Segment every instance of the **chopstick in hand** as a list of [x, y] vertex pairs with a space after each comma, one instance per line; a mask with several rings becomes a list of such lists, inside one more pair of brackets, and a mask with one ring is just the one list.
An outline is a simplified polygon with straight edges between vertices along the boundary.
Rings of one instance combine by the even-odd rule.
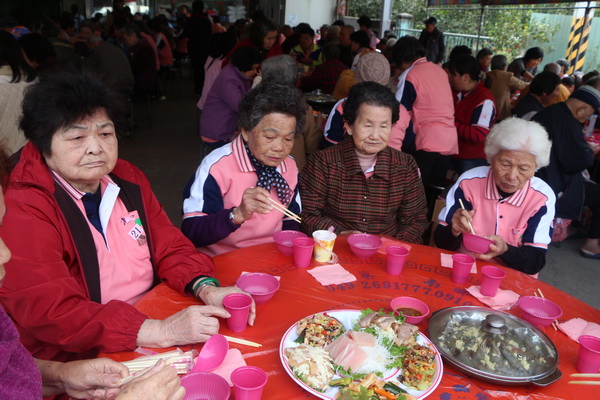
[[[557, 325], [558, 327], [558, 323], [555, 319], [552, 323], [552, 328], [553, 326], [554, 330], [558, 330]], [[545, 299], [545, 296], [544, 296], [542, 291], [538, 287], [537, 291], [539, 294], [539, 298], [540, 297], [544, 299]], [[535, 292], [534, 291], [534, 296], [538, 296], [538, 294]]]
[[[475, 235], [475, 233], [471, 223], [470, 220], [467, 220], [467, 222], [469, 226], [470, 230], [473, 235]], [[465, 210], [467, 209], [464, 206], [462, 199], [459, 198], [459, 202], [462, 209]]]
[[293, 220], [299, 223], [301, 223], [301, 218], [297, 215], [275, 200], [273, 198], [269, 197], [269, 201], [273, 204], [274, 208], [281, 212], [292, 219]]

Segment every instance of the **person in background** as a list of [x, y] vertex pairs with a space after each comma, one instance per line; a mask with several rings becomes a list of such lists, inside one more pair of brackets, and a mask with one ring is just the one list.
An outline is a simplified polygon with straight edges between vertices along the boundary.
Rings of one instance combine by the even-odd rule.
[[299, 44], [293, 48], [289, 54], [292, 56], [299, 65], [305, 68], [307, 73], [311, 73], [315, 67], [322, 64], [323, 60], [323, 49], [318, 45], [314, 43], [314, 38], [315, 32], [310, 26], [306, 26], [298, 30], [299, 35]]
[[572, 94], [575, 89], [575, 82], [574, 78], [570, 76], [565, 76], [567, 77], [562, 78], [561, 83], [568, 89], [570, 94]]
[[553, 104], [565, 101], [569, 97], [571, 93], [566, 86], [562, 85], [562, 67], [557, 63], [549, 63], [544, 66], [543, 71], [554, 73], [559, 77], [560, 81], [556, 89], [556, 94], [553, 100], [550, 104]]
[[399, 118], [399, 105], [390, 89], [375, 82], [363, 82], [354, 86], [344, 104], [343, 117], [346, 122], [348, 136], [340, 143], [312, 155], [301, 175], [300, 190], [303, 206], [302, 215], [302, 230], [310, 235], [313, 231], [327, 229], [332, 226], [338, 234], [361, 232], [389, 235], [408, 242], [421, 243], [421, 237], [427, 226], [427, 207], [417, 166], [412, 157], [388, 146], [392, 128]]
[[339, 42], [338, 46], [340, 50], [340, 61], [344, 63], [349, 69], [352, 65], [353, 58], [352, 49], [352, 43], [350, 37], [354, 31], [354, 27], [350, 25], [344, 25], [340, 27]]
[[444, 35], [442, 31], [437, 28], [438, 20], [434, 17], [430, 17], [422, 22], [425, 24], [425, 29], [423, 29], [419, 37], [419, 41], [426, 50], [426, 60], [441, 65], [445, 58], [445, 53], [446, 49]]
[[515, 77], [516, 77], [527, 82], [531, 82], [537, 73], [537, 67], [542, 62], [544, 55], [543, 50], [538, 47], [528, 48], [523, 57], [516, 58], [510, 63], [507, 69], [508, 71], [513, 73]]
[[320, 37], [316, 44], [322, 48], [323, 47], [330, 41], [329, 34], [330, 30], [330, 26], [325, 24], [319, 28], [319, 35]]
[[212, 32], [213, 34], [218, 33], [223, 33], [227, 31], [227, 28], [221, 24], [221, 17], [217, 15], [213, 15], [212, 17], [213, 23], [212, 28]]
[[94, 69], [105, 76], [110, 77], [116, 84], [115, 89], [128, 98], [132, 98], [134, 94], [135, 77], [134, 77], [129, 59], [121, 49], [103, 40], [98, 36], [94, 35], [89, 38], [87, 43], [90, 50], [89, 57], [84, 61], [84, 65]]
[[486, 73], [490, 71], [491, 62], [493, 54], [492, 50], [488, 48], [482, 48], [477, 54], [476, 58], [479, 64], [481, 71], [485, 72]]
[[185, 20], [185, 24], [180, 39], [187, 39], [187, 52], [190, 57], [192, 65], [192, 73], [194, 81], [194, 93], [199, 97], [202, 93], [204, 78], [204, 67], [208, 54], [209, 39], [212, 33], [212, 24], [204, 10], [204, 2], [200, 0], [195, 0], [192, 4], [192, 15]]
[[[354, 70], [344, 70], [340, 75], [332, 95], [336, 99], [341, 100], [347, 97], [351, 88], [357, 83], [367, 81], [374, 81], [386, 86], [390, 80], [390, 66], [388, 61], [381, 53], [369, 51], [359, 58], [358, 62]], [[334, 108], [339, 107], [339, 101]]]
[[557, 88], [560, 83], [560, 78], [554, 72], [544, 71], [535, 76], [529, 87], [528, 93], [523, 97], [519, 101], [513, 110], [513, 115], [522, 119], [531, 120], [534, 115], [549, 105], [553, 104], [555, 98], [557, 94]]
[[251, 47], [239, 47], [232, 55], [231, 62], [224, 67], [215, 80], [208, 94], [200, 120], [200, 129], [203, 145], [209, 152], [234, 140], [238, 133], [238, 114], [241, 100], [251, 88], [253, 79], [257, 76], [261, 60], [259, 51]]
[[591, 85], [584, 85], [572, 93], [566, 101], [549, 106], [540, 111], [532, 119], [544, 126], [552, 143], [549, 166], [539, 170], [537, 175], [549, 185], [557, 196], [556, 209], [556, 217], [572, 220], [579, 220], [584, 206], [588, 207], [591, 211], [589, 227], [584, 245], [579, 249], [583, 257], [595, 259], [600, 259], [600, 186], [584, 177], [582, 173], [593, 165], [596, 156], [600, 150], [599, 146], [593, 142], [587, 142], [582, 132], [585, 121], [595, 113], [600, 113], [600, 78]]
[[226, 32], [211, 35], [211, 41], [209, 49], [209, 56], [205, 64], [205, 79], [202, 94], [196, 106], [202, 111], [208, 95], [215, 81], [222, 69], [222, 61], [235, 45], [236, 41], [235, 36], [233, 32]]
[[[211, 258], [196, 251], [194, 247], [169, 220], [142, 172], [130, 163], [118, 159], [117, 137], [127, 126], [125, 99], [105, 80], [89, 71], [56, 71], [42, 76], [29, 88], [23, 101], [20, 127], [29, 141], [16, 158], [5, 193], [6, 206], [9, 210], [0, 227], [0, 235], [12, 252], [11, 260], [5, 263], [6, 276], [0, 291], [0, 302], [19, 330], [22, 342], [35, 358], [63, 361], [96, 357], [99, 352], [132, 351], [138, 347], [168, 347], [205, 341], [218, 332], [218, 317], [228, 318], [229, 314], [222, 306], [223, 296], [241, 290], [231, 287], [218, 287]], [[179, 292], [195, 296], [207, 305], [189, 307], [164, 320], [151, 320], [133, 306], [136, 302], [162, 280]]]
[[247, 93], [240, 104], [238, 119], [241, 133], [236, 139], [206, 156], [198, 168], [188, 193], [184, 193], [182, 232], [198, 247], [208, 254], [217, 255], [239, 248], [272, 241], [272, 235], [282, 230], [299, 230], [299, 224], [273, 208], [271, 201], [279, 202], [294, 213], [299, 214], [301, 204], [298, 189], [298, 170], [294, 161], [289, 155], [294, 143], [294, 138], [303, 131], [306, 115], [306, 102], [298, 89], [289, 86], [265, 81]]
[[563, 58], [561, 59], [559, 59], [555, 62], [561, 67], [560, 74], [561, 79], [565, 77], [569, 76], [568, 71], [570, 67], [570, 64], [568, 60]]
[[360, 30], [354, 32], [350, 35], [351, 47], [353, 58], [352, 62], [351, 69], [354, 70], [361, 56], [368, 53], [372, 51], [369, 46], [368, 36], [365, 31]]
[[515, 77], [513, 73], [507, 71], [507, 58], [503, 55], [494, 55], [491, 60], [491, 71], [486, 74], [491, 83], [489, 90], [494, 97], [497, 111], [497, 120], [498, 122], [511, 116], [511, 91], [521, 91], [528, 87], [529, 84]]
[[26, 61], [23, 53], [15, 37], [6, 31], [0, 29], [0, 128], [0, 143], [6, 150], [11, 155], [24, 146], [27, 140], [20, 129], [18, 123], [21, 112], [20, 106], [25, 92], [35, 77], [35, 72]]
[[455, 125], [457, 129], [459, 153], [454, 156], [452, 164], [455, 171], [460, 174], [472, 168], [487, 164], [484, 148], [485, 140], [496, 119], [497, 113], [493, 95], [485, 85], [485, 74], [483, 81], [479, 62], [473, 56], [461, 56], [449, 61], [450, 84], [456, 92], [455, 101]]
[[26, 62], [39, 74], [56, 65], [56, 53], [53, 46], [47, 38], [38, 33], [30, 33], [19, 37], [18, 42], [23, 51]]
[[127, 45], [130, 51], [130, 61], [131, 67], [134, 77], [134, 92], [136, 96], [147, 96], [154, 95], [156, 90], [157, 67], [156, 56], [154, 49], [147, 39], [142, 37], [140, 29], [136, 23], [128, 23], [121, 29], [123, 42]]
[[357, 23], [359, 26], [359, 30], [367, 33], [369, 40], [369, 44], [370, 45], [366, 46], [372, 50], [376, 49], [379, 42], [377, 36], [372, 29], [372, 23], [371, 19], [367, 16], [364, 15], [358, 18]]
[[239, 47], [251, 47], [257, 49], [260, 54], [260, 62], [269, 57], [283, 54], [281, 46], [278, 39], [279, 36], [278, 29], [275, 23], [266, 18], [262, 18], [255, 21], [250, 25], [249, 32], [249, 38], [245, 40], [239, 41], [229, 54], [223, 63], [223, 67], [228, 63], [231, 56]]
[[328, 94], [332, 94], [335, 88], [339, 78], [343, 71], [348, 70], [348, 67], [340, 61], [339, 56], [340, 56], [339, 47], [334, 45], [328, 45], [323, 50], [324, 62], [316, 67], [312, 74], [305, 76], [301, 79], [300, 86], [303, 90], [307, 92], [319, 89], [324, 93]]
[[[536, 274], [544, 267], [547, 248], [551, 240], [552, 225], [556, 198], [550, 186], [540, 179], [534, 176], [535, 172], [549, 163], [551, 144], [544, 128], [536, 123], [515, 118], [509, 118], [495, 125], [485, 140], [485, 153], [490, 165], [474, 168], [461, 175], [446, 196], [446, 205], [439, 215], [439, 223], [434, 234], [435, 244], [441, 248], [454, 251], [461, 249], [462, 234], [471, 232], [471, 227], [476, 234], [494, 240], [485, 254], [473, 254], [475, 258], [485, 261], [494, 260], [527, 274]], [[464, 203], [464, 210], [459, 202]]]

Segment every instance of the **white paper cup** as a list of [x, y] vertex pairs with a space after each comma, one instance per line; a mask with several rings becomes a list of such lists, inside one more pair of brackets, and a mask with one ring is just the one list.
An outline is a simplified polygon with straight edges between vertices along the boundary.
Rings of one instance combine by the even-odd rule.
[[331, 256], [330, 252], [333, 252], [334, 243], [337, 236], [336, 234], [327, 230], [319, 230], [313, 232], [313, 237], [315, 241], [314, 254], [314, 259], [319, 262], [327, 262], [330, 260]]

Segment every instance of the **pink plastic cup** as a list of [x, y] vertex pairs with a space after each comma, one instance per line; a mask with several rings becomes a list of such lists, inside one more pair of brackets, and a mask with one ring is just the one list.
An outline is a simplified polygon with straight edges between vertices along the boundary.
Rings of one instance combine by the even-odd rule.
[[227, 324], [229, 329], [234, 332], [241, 332], [246, 329], [249, 312], [252, 303], [252, 299], [250, 296], [240, 293], [233, 293], [223, 297], [223, 307], [232, 315], [227, 320]]
[[453, 262], [451, 275], [451, 279], [454, 283], [461, 284], [465, 284], [468, 279], [470, 271], [475, 260], [473, 257], [465, 254], [453, 254], [452, 256]]
[[579, 337], [580, 348], [576, 368], [581, 373], [598, 373], [600, 369], [600, 338], [588, 335], [584, 335]]
[[231, 381], [233, 385], [234, 395], [236, 400], [260, 400], [262, 396], [263, 390], [267, 382], [267, 374], [260, 368], [253, 366], [244, 366], [236, 369], [231, 373]]
[[315, 245], [314, 239], [310, 238], [304, 238], [300, 237], [293, 240], [294, 252], [294, 260], [297, 267], [304, 268], [308, 267], [310, 263], [312, 256], [313, 249]]
[[500, 284], [506, 275], [506, 273], [501, 269], [497, 267], [493, 266], [483, 266], [481, 269], [482, 275], [480, 289], [480, 293], [485, 296], [489, 297], [493, 297], [497, 294]]
[[397, 276], [401, 274], [406, 258], [409, 252], [409, 250], [401, 246], [387, 246], [386, 249], [387, 258], [386, 267], [386, 272], [390, 275]]

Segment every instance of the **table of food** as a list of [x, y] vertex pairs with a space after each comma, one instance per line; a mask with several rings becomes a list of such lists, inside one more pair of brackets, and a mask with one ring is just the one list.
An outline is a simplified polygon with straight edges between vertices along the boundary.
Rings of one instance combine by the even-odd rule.
[[[267, 243], [233, 251], [214, 258], [218, 278], [222, 285], [234, 285], [243, 274], [263, 273], [278, 280], [274, 294], [256, 305], [257, 315], [255, 323], [240, 332], [232, 332], [222, 320], [219, 333], [231, 338], [228, 349], [242, 355], [235, 362], [257, 367], [266, 372], [268, 380], [262, 395], [263, 399], [302, 399], [313, 398], [346, 400], [481, 399], [599, 399], [595, 385], [568, 383], [578, 380], [576, 366], [579, 348], [577, 337], [589, 326], [600, 324], [600, 311], [547, 284], [512, 269], [496, 265], [506, 273], [495, 298], [480, 295], [481, 267], [491, 264], [478, 261], [473, 265], [465, 285], [452, 282], [448, 260], [453, 254], [436, 248], [402, 242], [383, 236], [378, 251], [371, 255], [359, 257], [351, 251], [346, 237], [337, 237], [333, 250], [338, 257], [335, 264], [317, 262], [313, 258], [307, 268], [297, 267], [293, 256], [274, 243]], [[180, 294], [165, 284], [159, 284], [135, 306], [152, 318], [163, 319], [190, 305], [200, 304], [194, 298]], [[548, 326], [537, 326], [525, 320], [518, 300], [541, 295], [546, 301], [559, 303], [563, 314]], [[388, 275], [386, 268], [388, 246], [401, 246], [409, 251], [400, 275]], [[104, 355], [120, 361], [131, 360], [140, 356], [139, 351]], [[202, 351], [203, 343], [179, 347], [180, 352]], [[142, 353], [151, 351], [162, 352], [175, 350], [171, 349], [141, 349]], [[575, 335], [575, 321], [581, 330]]]

